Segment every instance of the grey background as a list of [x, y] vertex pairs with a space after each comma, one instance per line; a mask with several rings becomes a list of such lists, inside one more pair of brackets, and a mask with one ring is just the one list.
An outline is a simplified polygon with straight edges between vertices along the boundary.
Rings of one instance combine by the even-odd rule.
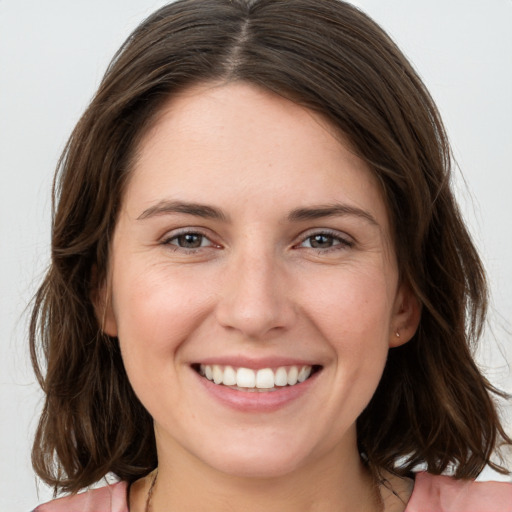
[[[43, 274], [48, 261], [50, 228], [50, 188], [54, 167], [68, 135], [89, 101], [111, 57], [133, 28], [145, 17], [166, 2], [153, 0], [0, 0], [0, 414], [0, 510], [27, 510], [51, 497], [51, 493], [43, 484], [37, 484], [30, 466], [30, 446], [42, 397], [29, 367], [26, 337], [27, 316], [25, 309]], [[512, 199], [512, 0], [431, 0], [427, 2], [404, 0], [356, 0], [355, 4], [367, 12], [387, 29], [419, 71], [443, 114], [456, 158], [464, 176], [457, 175], [456, 186], [465, 215], [487, 266], [493, 296], [490, 323], [478, 355], [480, 363], [492, 382], [512, 393], [512, 381], [509, 364], [512, 358]], [[503, 403], [503, 413], [511, 434], [511, 405]], [[493, 474], [486, 472], [481, 478], [496, 478]]]

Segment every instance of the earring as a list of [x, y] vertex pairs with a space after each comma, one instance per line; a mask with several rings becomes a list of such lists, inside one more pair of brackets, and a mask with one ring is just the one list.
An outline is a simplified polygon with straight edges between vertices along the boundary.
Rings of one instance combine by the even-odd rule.
[[400, 338], [400, 334], [398, 330], [395, 332], [395, 336], [398, 338]]

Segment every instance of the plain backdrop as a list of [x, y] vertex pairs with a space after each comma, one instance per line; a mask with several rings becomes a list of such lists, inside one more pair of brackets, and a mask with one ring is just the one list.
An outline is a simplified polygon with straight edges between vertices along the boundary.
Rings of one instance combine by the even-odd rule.
[[[29, 366], [27, 343], [27, 315], [25, 310], [48, 264], [51, 209], [50, 190], [54, 166], [69, 134], [93, 94], [112, 55], [138, 23], [164, 2], [153, 0], [0, 0], [0, 363], [0, 511], [30, 511], [37, 503], [51, 498], [51, 493], [43, 484], [37, 484], [30, 465], [30, 446], [42, 397]], [[479, 353], [479, 362], [491, 381], [511, 393], [512, 385], [509, 363], [512, 358], [512, 122], [512, 0], [431, 0], [427, 2], [412, 0], [356, 0], [355, 4], [371, 15], [388, 31], [411, 60], [429, 88], [443, 115], [461, 173], [456, 172], [456, 188], [467, 220], [487, 266], [493, 296], [490, 324]], [[505, 402], [502, 409], [511, 434], [511, 406]]]

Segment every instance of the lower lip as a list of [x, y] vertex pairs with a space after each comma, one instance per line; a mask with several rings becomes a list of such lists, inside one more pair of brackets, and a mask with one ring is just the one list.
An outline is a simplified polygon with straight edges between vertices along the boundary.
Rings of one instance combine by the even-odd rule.
[[287, 386], [271, 391], [241, 391], [225, 386], [215, 384], [194, 371], [200, 382], [211, 396], [223, 404], [233, 409], [245, 412], [271, 412], [282, 408], [295, 401], [301, 397], [307, 394], [316, 380], [320, 372], [316, 372], [305, 381], [293, 386]]

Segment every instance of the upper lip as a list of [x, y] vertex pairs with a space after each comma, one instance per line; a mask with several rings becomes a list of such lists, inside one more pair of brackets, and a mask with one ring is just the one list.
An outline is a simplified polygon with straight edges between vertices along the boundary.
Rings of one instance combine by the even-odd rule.
[[256, 358], [243, 356], [221, 356], [205, 358], [194, 362], [194, 365], [211, 365], [230, 366], [238, 368], [247, 368], [255, 370], [265, 368], [275, 368], [287, 366], [320, 366], [319, 362], [308, 359], [296, 358], [279, 356]]

